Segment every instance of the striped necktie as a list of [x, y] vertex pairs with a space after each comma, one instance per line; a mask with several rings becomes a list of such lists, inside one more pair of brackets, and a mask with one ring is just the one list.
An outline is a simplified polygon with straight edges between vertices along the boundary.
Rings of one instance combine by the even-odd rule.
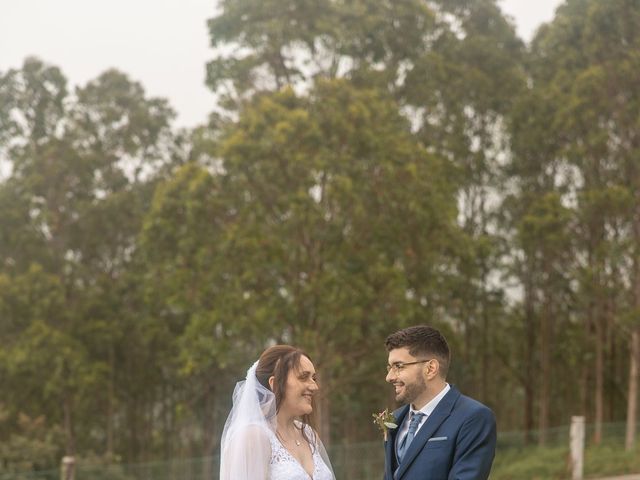
[[420, 412], [411, 412], [411, 415], [408, 432], [403, 439], [398, 449], [398, 458], [399, 462], [402, 462], [403, 458], [410, 445], [413, 440], [419, 425], [424, 414]]

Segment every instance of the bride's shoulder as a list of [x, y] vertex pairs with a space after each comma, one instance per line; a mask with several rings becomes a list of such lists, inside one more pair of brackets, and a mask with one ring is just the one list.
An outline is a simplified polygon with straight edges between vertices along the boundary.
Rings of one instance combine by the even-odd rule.
[[270, 437], [271, 437], [269, 429], [261, 425], [255, 424], [250, 424], [243, 427], [243, 428], [236, 432], [236, 438], [246, 444], [261, 443], [259, 444], [269, 443]]
[[318, 435], [316, 431], [308, 424], [300, 422], [300, 427], [304, 432], [305, 434], [312, 444], [316, 444], [318, 440]]

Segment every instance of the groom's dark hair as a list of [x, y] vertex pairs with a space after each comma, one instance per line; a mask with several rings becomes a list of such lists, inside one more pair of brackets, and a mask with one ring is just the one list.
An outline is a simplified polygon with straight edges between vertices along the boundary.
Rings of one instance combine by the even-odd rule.
[[441, 377], [446, 378], [450, 362], [450, 352], [448, 344], [444, 336], [435, 328], [425, 325], [416, 325], [400, 330], [388, 336], [385, 343], [388, 352], [389, 351], [400, 348], [407, 348], [410, 354], [416, 358], [432, 356], [438, 360], [440, 366], [439, 369]]

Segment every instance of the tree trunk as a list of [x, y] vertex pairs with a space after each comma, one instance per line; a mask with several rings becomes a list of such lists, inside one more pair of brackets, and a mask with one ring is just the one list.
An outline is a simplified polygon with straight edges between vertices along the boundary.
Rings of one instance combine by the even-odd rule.
[[[617, 357], [617, 345], [615, 332], [616, 330], [616, 314], [617, 310], [616, 303], [618, 300], [615, 294], [609, 297], [606, 303], [607, 308], [606, 319], [607, 323], [606, 332], [607, 346], [606, 355], [609, 367], [607, 369], [610, 374], [605, 376], [606, 383], [605, 390], [611, 392], [615, 392], [617, 384], [623, 384], [620, 380]], [[615, 394], [610, 394], [606, 402], [605, 417], [605, 421], [609, 421], [615, 417]], [[618, 269], [614, 267], [612, 277], [614, 279], [620, 275]], [[616, 292], [615, 280], [610, 285], [610, 291]]]
[[[482, 299], [480, 303], [480, 310], [479, 315], [482, 320], [481, 366], [481, 374], [480, 397], [484, 402], [488, 401], [490, 395], [495, 389], [490, 388], [490, 379], [494, 377], [488, 373], [491, 371], [491, 363], [490, 331], [491, 333], [489, 307], [490, 309], [489, 294], [489, 279], [490, 269], [487, 257], [483, 256], [481, 260], [481, 291]], [[483, 236], [488, 236], [487, 225], [487, 214], [485, 210], [485, 199], [481, 197], [480, 217], [481, 231]]]
[[[625, 444], [625, 450], [630, 451], [633, 447], [635, 443], [637, 417], [638, 389], [640, 362], [640, 325], [633, 326], [630, 344], [630, 362], [627, 413]], [[636, 313], [640, 311], [640, 253], [634, 250], [633, 267], [633, 304]], [[636, 213], [633, 224], [633, 231], [636, 249], [640, 240], [640, 211]], [[636, 197], [640, 196], [640, 191], [636, 193]]]
[[173, 438], [171, 427], [171, 413], [172, 409], [171, 396], [169, 392], [170, 387], [164, 379], [161, 387], [162, 395], [160, 401], [162, 405], [162, 421], [164, 458], [170, 458], [172, 453], [172, 436]]
[[540, 319], [541, 325], [540, 357], [541, 359], [541, 373], [540, 378], [541, 384], [539, 392], [539, 420], [538, 424], [539, 434], [538, 445], [545, 446], [547, 439], [547, 435], [549, 424], [550, 408], [551, 362], [551, 336], [550, 327], [552, 310], [551, 305], [551, 298], [546, 298], [544, 312]]
[[585, 416], [588, 411], [588, 397], [589, 391], [588, 387], [589, 383], [589, 371], [591, 370], [587, 363], [583, 363], [581, 367], [580, 388], [580, 416]]
[[115, 358], [114, 347], [112, 341], [109, 350], [109, 373], [107, 399], [107, 412], [106, 455], [109, 461], [112, 459], [114, 450], [114, 413], [115, 393], [114, 388]]
[[[316, 406], [317, 408], [317, 412], [315, 416], [316, 425], [321, 439], [326, 448], [330, 442], [330, 401], [328, 391], [324, 391], [319, 395], [319, 399]], [[323, 378], [323, 382], [328, 385], [329, 378], [327, 378], [328, 374], [324, 372]]]
[[133, 399], [129, 400], [127, 411], [129, 441], [128, 457], [126, 460], [129, 462], [138, 462], [142, 459], [140, 457], [139, 438], [139, 424], [140, 420], [139, 413], [139, 407], [138, 409], [139, 402], [138, 393], [134, 394]]
[[204, 402], [204, 419], [203, 423], [204, 437], [204, 449], [203, 453], [205, 457], [202, 467], [202, 472], [203, 478], [213, 478], [213, 465], [210, 459], [214, 454], [218, 444], [217, 439], [218, 436], [216, 430], [217, 418], [215, 408], [215, 387], [212, 385], [208, 385], [205, 395]]
[[595, 325], [595, 340], [596, 344], [595, 369], [595, 381], [596, 385], [595, 392], [595, 416], [594, 421], [595, 427], [593, 440], [596, 445], [600, 445], [602, 438], [602, 429], [604, 406], [604, 348], [603, 327], [601, 319], [596, 312]]
[[534, 429], [534, 400], [536, 385], [535, 368], [534, 364], [535, 358], [536, 331], [535, 324], [535, 315], [533, 303], [533, 288], [530, 281], [526, 284], [525, 299], [525, 340], [526, 344], [525, 349], [526, 353], [525, 364], [525, 383], [524, 388], [525, 392], [524, 405], [524, 418], [525, 444], [530, 444], [532, 440], [532, 433]]
[[625, 451], [631, 451], [635, 443], [637, 416], [637, 401], [640, 353], [640, 328], [637, 327], [633, 330], [630, 342], [630, 361], [629, 384], [626, 430], [625, 447]]
[[482, 271], [482, 301], [480, 306], [481, 310], [482, 325], [481, 362], [482, 362], [481, 375], [480, 397], [484, 402], [488, 401], [490, 394], [497, 389], [491, 389], [490, 381], [493, 376], [488, 374], [491, 370], [491, 360], [490, 353], [491, 351], [489, 335], [491, 331], [489, 313], [488, 289], [484, 285], [488, 285], [488, 268], [486, 264], [486, 260], [483, 260]]
[[75, 455], [75, 438], [73, 426], [72, 415], [72, 399], [69, 393], [65, 392], [65, 395], [63, 401], [64, 427], [66, 439], [66, 455], [72, 457]]

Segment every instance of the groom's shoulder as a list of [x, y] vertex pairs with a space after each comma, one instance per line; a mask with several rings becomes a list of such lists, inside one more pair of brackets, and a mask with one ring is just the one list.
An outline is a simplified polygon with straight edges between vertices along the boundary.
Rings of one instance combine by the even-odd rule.
[[478, 400], [462, 394], [460, 395], [457, 402], [457, 407], [474, 414], [492, 417], [495, 416], [493, 412], [489, 407]]
[[453, 402], [455, 403], [454, 409], [459, 409], [475, 411], [491, 411], [491, 409], [480, 401], [473, 398], [462, 393], [456, 386], [452, 384], [450, 390], [444, 398], [450, 397]]

